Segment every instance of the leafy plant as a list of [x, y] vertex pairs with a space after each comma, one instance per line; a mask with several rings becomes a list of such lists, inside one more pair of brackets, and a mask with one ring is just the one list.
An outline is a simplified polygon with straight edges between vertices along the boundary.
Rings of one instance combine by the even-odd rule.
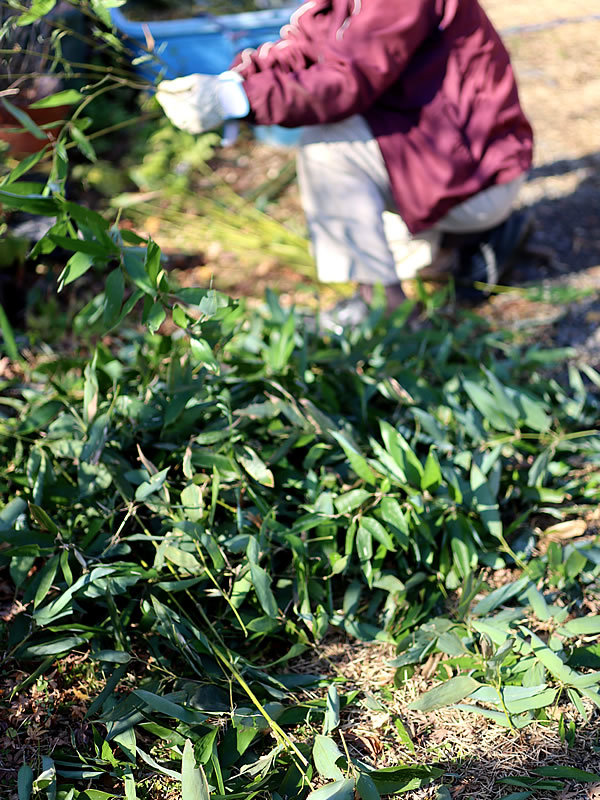
[[[159, 247], [65, 197], [69, 146], [93, 158], [90, 140], [79, 123], [87, 98], [77, 94], [74, 112], [52, 146], [49, 180], [44, 184], [24, 179], [46, 153], [23, 160], [1, 181], [1, 205], [55, 220], [32, 254], [69, 253], [57, 288], [78, 287], [87, 273], [97, 272], [103, 289], [79, 311], [72, 328], [82, 346], [66, 353], [46, 347], [27, 363], [7, 320], [0, 317], [6, 352], [20, 367], [3, 385], [0, 422], [0, 568], [9, 575], [20, 604], [7, 630], [3, 667], [20, 665], [27, 676], [12, 690], [15, 695], [73, 652], [87, 652], [102, 686], [86, 710], [91, 742], [40, 754], [41, 763], [20, 768], [19, 797], [108, 800], [111, 796], [144, 797], [149, 776], [177, 785], [184, 800], [203, 798], [374, 798], [417, 788], [442, 775], [437, 766], [404, 763], [380, 770], [372, 760], [350, 756], [340, 722], [358, 694], [319, 675], [294, 674], [292, 661], [334, 630], [365, 641], [397, 642], [398, 680], [433, 653], [440, 653], [439, 684], [415, 702], [414, 709], [429, 712], [450, 703], [516, 730], [534, 721], [548, 723], [565, 695], [584, 718], [590, 703], [598, 705], [598, 619], [580, 614], [581, 595], [597, 592], [600, 559], [595, 541], [554, 544], [537, 553], [536, 521], [580, 518], [599, 503], [598, 374], [568, 350], [551, 351], [524, 344], [474, 317], [432, 314], [429, 327], [411, 332], [406, 327], [410, 303], [387, 319], [379, 307], [359, 329], [323, 336], [269, 292], [264, 308], [252, 311], [211, 289], [180, 289], [169, 280]], [[493, 590], [479, 576], [503, 568], [519, 573]], [[524, 789], [555, 786], [562, 776], [539, 774]]]

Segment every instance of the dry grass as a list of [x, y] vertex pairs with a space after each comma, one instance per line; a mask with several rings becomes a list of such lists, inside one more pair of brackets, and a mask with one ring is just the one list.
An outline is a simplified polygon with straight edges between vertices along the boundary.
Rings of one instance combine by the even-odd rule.
[[[321, 646], [313, 656], [297, 660], [293, 665], [294, 671], [316, 673], [333, 677], [342, 675], [346, 679], [345, 690], [360, 689], [362, 699], [342, 715], [341, 731], [351, 755], [379, 768], [400, 764], [436, 764], [446, 771], [444, 782], [456, 800], [498, 800], [515, 790], [496, 782], [501, 778], [526, 775], [530, 770], [547, 765], [565, 765], [593, 772], [600, 772], [599, 712], [588, 707], [591, 721], [584, 723], [568, 703], [556, 709], [557, 719], [562, 713], [567, 720], [574, 719], [577, 726], [573, 745], [569, 747], [561, 741], [555, 719], [548, 724], [536, 723], [518, 732], [502, 728], [481, 717], [449, 708], [426, 714], [406, 710], [407, 706], [423, 692], [435, 685], [440, 656], [434, 656], [407, 681], [399, 686], [394, 685], [395, 670], [388, 665], [395, 653], [394, 647], [386, 644], [367, 644], [336, 637]], [[551, 794], [558, 800], [590, 800], [600, 789], [600, 784], [570, 784], [565, 792]], [[441, 784], [437, 782], [430, 787], [404, 794], [406, 800], [433, 800]], [[399, 720], [411, 738], [413, 749], [406, 745], [395, 727]]]

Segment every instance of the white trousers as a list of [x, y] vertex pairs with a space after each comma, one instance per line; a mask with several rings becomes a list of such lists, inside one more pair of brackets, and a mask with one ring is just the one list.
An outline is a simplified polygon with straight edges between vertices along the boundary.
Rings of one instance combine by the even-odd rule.
[[395, 208], [388, 173], [379, 147], [363, 117], [355, 115], [339, 123], [309, 126], [304, 129], [298, 155], [298, 177], [302, 202], [313, 247], [319, 279], [323, 282], [356, 281], [360, 283], [389, 285], [416, 276], [420, 269], [430, 265], [438, 253], [443, 233], [475, 233], [497, 226], [509, 216], [524, 177], [506, 184], [491, 187], [456, 206], [431, 229], [412, 236]]

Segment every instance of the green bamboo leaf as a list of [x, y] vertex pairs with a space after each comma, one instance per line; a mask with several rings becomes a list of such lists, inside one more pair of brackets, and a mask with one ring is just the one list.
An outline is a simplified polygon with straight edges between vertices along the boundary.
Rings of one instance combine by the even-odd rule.
[[340, 722], [340, 699], [335, 683], [329, 686], [326, 703], [326, 709], [323, 726], [323, 734], [327, 735], [334, 731], [338, 726]]
[[534, 792], [549, 791], [562, 791], [566, 788], [566, 784], [562, 781], [546, 780], [542, 778], [534, 776], [517, 776], [498, 779], [497, 783], [518, 787], [532, 787]]
[[361, 800], [380, 800], [381, 796], [376, 785], [370, 776], [365, 773], [360, 773], [357, 781], [356, 790]]
[[166, 560], [175, 564], [191, 574], [197, 574], [204, 571], [203, 567], [193, 554], [174, 546], [169, 546], [164, 549], [164, 556]]
[[593, 669], [597, 669], [600, 668], [600, 642], [583, 647], [579, 647], [574, 649], [569, 659], [569, 665], [576, 667], [585, 667]]
[[26, 112], [12, 104], [12, 103], [5, 98], [0, 98], [0, 101], [6, 110], [32, 135], [37, 139], [41, 141], [48, 141], [48, 136], [31, 118]]
[[600, 774], [587, 772], [574, 767], [558, 765], [549, 765], [533, 769], [533, 774], [549, 778], [563, 779], [585, 783], [596, 783], [600, 782]]
[[24, 513], [27, 508], [27, 502], [21, 497], [16, 497], [4, 506], [0, 512], [0, 541], [8, 541], [2, 537], [1, 533], [11, 531], [19, 518]]
[[74, 89], [67, 89], [52, 94], [38, 100], [30, 104], [29, 108], [35, 109], [48, 108], [54, 108], [67, 105], [73, 105], [79, 102], [85, 98], [80, 92]]
[[60, 557], [56, 554], [46, 563], [40, 572], [40, 579], [34, 599], [34, 610], [38, 607], [45, 598], [51, 587], [57, 572]]
[[81, 589], [94, 582], [108, 576], [115, 572], [115, 567], [96, 567], [89, 573], [85, 573], [66, 590], [55, 599], [34, 611], [33, 617], [39, 626], [43, 627], [48, 625], [58, 618], [69, 612], [73, 596]]
[[372, 536], [369, 529], [359, 524], [356, 540], [357, 553], [361, 564], [372, 561], [373, 553]]
[[199, 364], [201, 364], [216, 375], [218, 375], [220, 367], [211, 347], [208, 342], [193, 335], [190, 339], [190, 349], [195, 361]]
[[384, 497], [377, 509], [377, 513], [386, 524], [394, 537], [405, 551], [409, 546], [411, 541], [409, 524], [406, 516], [399, 502], [394, 497]]
[[475, 407], [486, 420], [497, 430], [507, 432], [512, 432], [514, 428], [514, 424], [506, 414], [499, 408], [496, 398], [479, 384], [465, 379], [463, 382], [463, 387]]
[[552, 613], [546, 602], [546, 601], [542, 593], [532, 584], [527, 591], [527, 599], [538, 619], [542, 621], [545, 621], [551, 618]]
[[543, 450], [535, 459], [529, 470], [528, 476], [527, 485], [531, 487], [537, 487], [541, 488], [546, 477], [549, 465], [551, 461], [552, 454], [552, 450]]
[[52, 11], [56, 4], [57, 0], [34, 0], [26, 11], [22, 11], [16, 22], [17, 26], [25, 26], [29, 25]]
[[125, 800], [137, 800], [136, 782], [134, 776], [132, 772], [131, 767], [127, 766], [124, 772], [124, 780]]
[[524, 392], [514, 390], [511, 394], [513, 400], [519, 409], [520, 416], [523, 420], [525, 426], [537, 432], [543, 433], [549, 430], [552, 424], [552, 418], [547, 412], [546, 405], [541, 401], [532, 397]]
[[101, 662], [125, 664], [131, 661], [131, 655], [122, 651], [103, 650], [93, 653], [94, 660]]
[[581, 694], [589, 699], [600, 709], [600, 692], [599, 692], [578, 684], [577, 689]]
[[155, 333], [160, 327], [166, 319], [166, 312], [163, 304], [159, 299], [153, 302], [151, 297], [147, 294], [145, 301], [142, 322], [148, 329], [151, 333]]
[[135, 729], [130, 723], [125, 723], [126, 727], [117, 723], [109, 728], [107, 740], [118, 744], [120, 748], [131, 763], [135, 764], [137, 759], [137, 739]]
[[407, 476], [394, 458], [384, 448], [381, 444], [371, 437], [369, 442], [376, 458], [371, 460], [371, 463], [376, 464], [379, 471], [390, 479], [395, 485], [406, 486], [409, 482]]
[[410, 752], [415, 753], [415, 746], [413, 741], [410, 735], [405, 726], [400, 718], [396, 718], [394, 721], [394, 725], [396, 729], [399, 738], [401, 742]]
[[480, 517], [482, 522], [492, 536], [499, 538], [503, 535], [503, 528], [500, 514], [498, 501], [492, 492], [487, 478], [481, 471], [477, 465], [473, 463], [471, 468], [470, 477], [470, 482], [474, 497], [476, 509]]
[[54, 522], [43, 508], [33, 503], [29, 503], [29, 510], [32, 518], [39, 524], [41, 528], [47, 531], [51, 534], [56, 537], [60, 535], [60, 529]]
[[526, 575], [516, 581], [500, 587], [492, 592], [477, 603], [473, 610], [473, 614], [480, 617], [486, 616], [492, 611], [504, 604], [509, 600], [523, 592], [531, 581]]
[[[512, 714], [520, 714], [549, 706], [554, 702], [558, 691], [543, 684], [531, 687], [510, 686], [501, 688], [502, 700], [507, 710]], [[502, 708], [500, 698], [497, 690], [493, 687], [484, 686], [474, 692], [469, 698], [478, 702], [490, 703]]]
[[421, 487], [423, 491], [430, 490], [434, 491], [439, 487], [443, 480], [441, 469], [434, 449], [430, 449], [425, 465], [423, 476], [421, 482]]
[[26, 581], [30, 571], [34, 565], [36, 556], [38, 553], [37, 547], [32, 554], [27, 551], [24, 553], [17, 551], [17, 554], [12, 556], [10, 560], [10, 575], [17, 589], [20, 589]]
[[579, 714], [586, 723], [588, 722], [589, 718], [584, 705], [583, 705], [580, 694], [574, 689], [568, 687], [567, 694], [570, 700], [573, 704]]
[[111, 330], [119, 327], [125, 318], [129, 315], [140, 300], [144, 297], [144, 293], [138, 289], [126, 300], [119, 315], [110, 327]]
[[402, 435], [399, 431], [385, 421], [381, 421], [380, 424], [381, 433], [385, 448], [387, 452], [393, 459], [400, 469], [401, 473], [405, 475], [409, 483], [416, 488], [420, 488], [424, 473], [423, 466]]
[[[2, 186], [8, 187], [12, 184], [15, 184], [14, 188], [16, 189], [21, 185], [14, 183], [17, 181], [38, 163], [46, 155], [47, 147], [43, 147], [36, 153], [34, 153], [22, 159], [0, 182]], [[28, 107], [32, 108], [33, 104]]]
[[591, 615], [593, 616], [581, 617], [570, 620], [561, 626], [560, 632], [570, 636], [589, 636], [600, 635], [600, 615]]
[[355, 779], [341, 779], [313, 791], [307, 796], [306, 800], [354, 800], [355, 784]]
[[448, 655], [458, 657], [464, 656], [469, 652], [457, 634], [451, 631], [447, 631], [439, 636], [436, 644], [437, 650]]
[[181, 498], [182, 510], [185, 518], [193, 522], [197, 522], [202, 518], [204, 510], [203, 495], [201, 487], [195, 484], [191, 483], [184, 488], [181, 493]]
[[478, 549], [476, 546], [471, 533], [471, 525], [463, 515], [455, 514], [447, 519], [446, 523], [446, 527], [450, 540], [450, 545], [453, 557], [454, 567], [457, 573], [463, 578], [465, 578], [472, 573], [478, 562]]
[[519, 418], [519, 410], [512, 400], [509, 392], [502, 384], [495, 373], [483, 366], [483, 370], [488, 380], [489, 386], [496, 401], [497, 405], [502, 411], [503, 414], [516, 423]]
[[400, 765], [393, 767], [383, 768], [370, 772], [369, 776], [381, 795], [392, 794], [416, 790], [438, 778], [443, 774], [443, 770], [425, 765], [421, 766], [408, 766]]
[[338, 443], [342, 448], [352, 468], [357, 475], [369, 485], [375, 485], [376, 481], [376, 475], [367, 462], [367, 461], [354, 444], [349, 441], [343, 434], [332, 430], [331, 435]]
[[12, 326], [11, 325], [2, 305], [0, 303], [0, 331], [2, 334], [4, 346], [6, 353], [11, 360], [15, 361], [19, 361], [19, 352]]
[[123, 302], [125, 287], [125, 283], [122, 270], [119, 266], [107, 276], [105, 284], [103, 311], [103, 325], [109, 329], [118, 319]]
[[530, 631], [523, 629], [530, 635], [532, 650], [534, 655], [556, 679], [566, 686], [573, 686], [581, 676], [565, 664], [558, 655], [545, 644], [537, 635]]
[[47, 756], [42, 756], [42, 771], [34, 781], [34, 788], [38, 791], [41, 789], [45, 789], [48, 800], [55, 800], [56, 796], [56, 767], [53, 759]]
[[513, 715], [509, 720], [503, 711], [489, 709], [475, 704], [458, 704], [452, 707], [465, 713], [476, 714], [492, 721], [501, 727], [521, 729], [534, 722], [534, 718], [532, 714]]
[[334, 740], [329, 736], [317, 734], [315, 737], [312, 754], [316, 769], [321, 777], [336, 780], [343, 778], [343, 771], [337, 766], [337, 762], [344, 757]]
[[71, 283], [86, 273], [94, 264], [94, 259], [92, 255], [82, 252], [76, 252], [67, 262], [64, 269], [58, 277], [59, 292], [65, 286]]
[[[109, 11], [110, 8], [121, 4], [113, 0], [90, 0], [93, 11], [102, 22], [106, 26], [110, 28], [112, 24], [112, 22]], [[183, 798], [183, 800], [195, 800], [192, 798]], [[200, 799], [204, 800], [204, 798]]]
[[456, 676], [426, 692], [408, 706], [410, 710], [425, 712], [429, 712], [459, 702], [468, 696], [481, 686], [480, 682], [469, 676]]
[[18, 800], [29, 800], [31, 796], [33, 788], [34, 775], [31, 767], [27, 764], [23, 764], [20, 768], [18, 774]]
[[110, 240], [95, 241], [90, 238], [82, 238], [63, 235], [49, 231], [47, 235], [54, 243], [67, 250], [86, 254], [97, 258], [106, 260], [118, 253], [116, 245]]
[[81, 636], [68, 636], [70, 637], [57, 638], [43, 644], [36, 644], [27, 646], [18, 651], [19, 657], [25, 659], [42, 658], [51, 655], [65, 654], [78, 647], [87, 643], [88, 638]]
[[271, 488], [275, 485], [273, 473], [253, 449], [248, 446], [244, 446], [243, 450], [236, 453], [236, 459], [250, 476], [260, 484]]
[[141, 700], [150, 709], [170, 718], [175, 719], [188, 724], [200, 724], [206, 719], [206, 715], [191, 709], [187, 709], [167, 698], [148, 691], [140, 689], [137, 689], [132, 693]]
[[369, 516], [365, 516], [361, 518], [359, 526], [359, 537], [360, 535], [360, 529], [363, 528], [370, 534], [370, 536], [381, 544], [390, 552], [395, 552], [396, 548], [395, 548], [393, 539], [381, 523], [375, 518]]
[[161, 489], [165, 482], [169, 468], [169, 466], [151, 476], [148, 481], [145, 481], [137, 487], [135, 494], [135, 501], [142, 502]]
[[3, 207], [11, 209], [16, 209], [22, 212], [35, 214], [52, 216], [56, 214], [59, 209], [57, 201], [53, 198], [35, 194], [30, 194], [24, 195], [15, 193], [13, 185], [9, 183], [9, 188], [13, 189], [12, 193], [0, 188], [0, 203]]
[[264, 569], [255, 563], [250, 563], [250, 570], [252, 582], [254, 587], [260, 604], [266, 614], [273, 619], [278, 619], [279, 613], [276, 599], [271, 589], [271, 579]]
[[194, 755], [194, 748], [190, 739], [186, 739], [183, 751], [183, 758], [181, 762], [181, 800], [210, 800], [210, 792], [204, 771], [201, 766], [197, 767]]
[[154, 298], [156, 295], [156, 290], [149, 277], [146, 271], [144, 253], [138, 248], [132, 247], [128, 247], [123, 249], [123, 263], [125, 271], [131, 280], [144, 294], [149, 295]]
[[97, 161], [97, 156], [94, 148], [88, 138], [74, 123], [69, 126], [69, 132], [72, 139], [81, 153], [92, 162]]
[[[581, 690], [586, 689], [590, 689], [590, 687], [596, 686], [600, 681], [600, 672], [597, 671], [592, 673], [587, 673], [578, 675], [573, 684], [574, 687]], [[598, 697], [597, 693], [595, 693]]]
[[355, 489], [338, 496], [334, 501], [334, 505], [338, 513], [343, 514], [348, 514], [355, 510], [359, 507], [371, 497], [372, 497], [372, 493], [364, 489]]

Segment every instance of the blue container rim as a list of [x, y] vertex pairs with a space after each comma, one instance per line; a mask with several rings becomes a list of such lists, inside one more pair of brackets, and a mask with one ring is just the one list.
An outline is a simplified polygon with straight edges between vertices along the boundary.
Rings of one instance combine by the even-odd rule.
[[131, 21], [117, 8], [110, 9], [111, 19], [116, 28], [121, 32], [137, 39], [145, 40], [145, 31], [149, 31], [155, 38], [186, 36], [193, 34], [201, 34], [218, 32], [235, 34], [247, 30], [264, 27], [283, 26], [289, 22], [291, 14], [297, 9], [298, 4], [291, 4], [283, 8], [238, 13], [219, 16], [203, 15], [172, 20], [142, 21]]

